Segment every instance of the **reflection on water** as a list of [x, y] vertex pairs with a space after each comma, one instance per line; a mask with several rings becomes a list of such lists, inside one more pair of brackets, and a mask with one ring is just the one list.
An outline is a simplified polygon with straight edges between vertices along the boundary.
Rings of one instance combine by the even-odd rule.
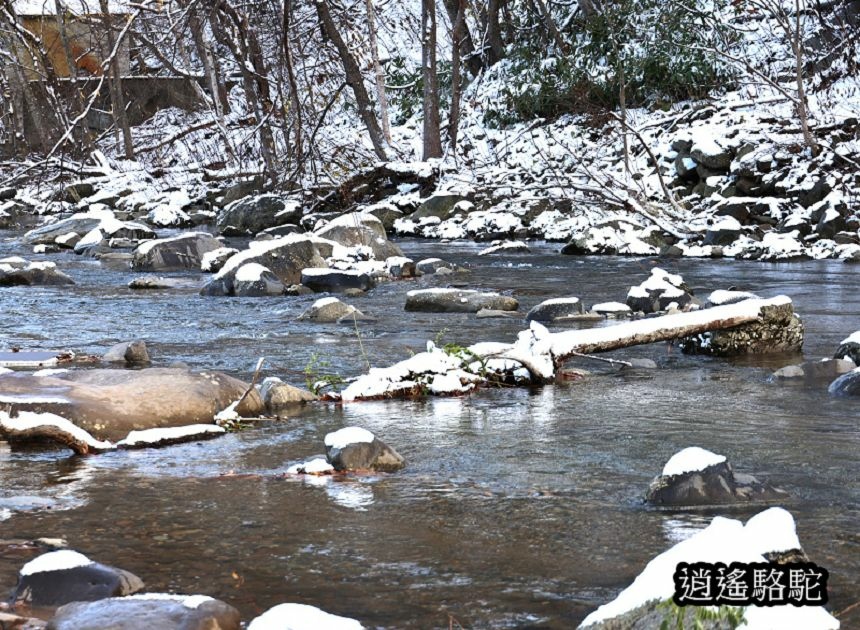
[[[786, 357], [726, 361], [680, 355], [673, 347], [660, 344], [612, 354], [653, 358], [661, 369], [620, 373], [594, 362], [576, 365], [597, 373], [588, 379], [537, 389], [500, 389], [458, 399], [311, 406], [298, 416], [214, 440], [159, 450], [110, 453], [86, 459], [64, 457], [53, 450], [0, 451], [0, 518], [4, 538], [66, 537], [75, 549], [139, 574], [154, 591], [203, 592], [235, 604], [247, 618], [285, 600], [306, 603], [362, 620], [369, 627], [411, 628], [448, 627], [452, 619], [466, 627], [570, 627], [626, 586], [653, 556], [705, 526], [716, 513], [746, 520], [758, 507], [668, 513], [644, 507], [641, 501], [649, 482], [675, 451], [694, 444], [727, 455], [737, 470], [752, 473], [788, 490], [800, 537], [812, 559], [831, 570], [831, 607], [837, 611], [860, 599], [860, 541], [856, 533], [860, 504], [856, 403], [829, 397], [823, 389], [768, 382], [771, 370], [799, 359]], [[72, 289], [12, 289], [1, 292], [0, 344], [98, 351], [114, 341], [145, 337], [158, 365], [180, 360], [194, 366], [222, 368], [247, 377], [258, 356], [266, 356], [271, 373], [301, 386], [310, 355], [317, 354], [343, 375], [358, 374], [365, 364], [353, 328], [292, 321], [314, 298], [205, 299], [188, 290], [136, 294], [122, 288], [133, 276], [62, 255], [54, 259], [79, 281]], [[694, 287], [721, 288], [733, 285], [768, 295], [783, 293], [793, 296], [807, 328], [806, 359], [830, 355], [844, 336], [860, 327], [858, 282], [847, 266], [830, 261], [787, 265], [681, 260], [669, 265]], [[526, 310], [547, 297], [575, 294], [589, 303], [620, 299], [647, 274], [652, 261], [558, 257], [545, 252], [523, 258], [478, 259], [476, 245], [411, 243], [406, 247], [415, 260], [432, 254], [474, 267], [470, 286], [513, 290]], [[512, 340], [523, 322], [402, 311], [405, 292], [417, 284], [401, 282], [382, 286], [351, 303], [379, 319], [360, 328], [364, 346], [373, 365], [386, 365], [407, 356], [444, 330], [444, 341]], [[282, 476], [289, 465], [319, 455], [326, 432], [357, 424], [376, 433], [406, 458], [409, 466], [400, 473], [348, 479]], [[13, 586], [19, 561], [0, 558], [0, 588]], [[0, 256], [17, 250], [0, 242]]]

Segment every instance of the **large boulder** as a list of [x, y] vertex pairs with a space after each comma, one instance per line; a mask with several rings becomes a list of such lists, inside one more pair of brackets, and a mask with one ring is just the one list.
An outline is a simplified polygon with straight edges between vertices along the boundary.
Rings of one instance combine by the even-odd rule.
[[552, 322], [583, 313], [583, 307], [579, 298], [575, 297], [568, 297], [566, 298], [555, 298], [547, 300], [535, 306], [526, 314], [526, 321]]
[[250, 242], [248, 249], [233, 255], [201, 290], [201, 295], [234, 295], [235, 290], [234, 281], [238, 269], [248, 263], [257, 263], [268, 269], [286, 286], [301, 284], [302, 269], [326, 267], [325, 258], [332, 255], [336, 243], [310, 235], [293, 234], [275, 240]]
[[[115, 441], [126, 437], [130, 431], [212, 423], [216, 414], [238, 400], [249, 389], [246, 383], [219, 372], [195, 372], [180, 368], [149, 368], [140, 370], [110, 369], [78, 370], [47, 376], [22, 373], [4, 374], [0, 380], [0, 398], [8, 402], [9, 412], [13, 417], [19, 411], [50, 413], [65, 418], [98, 439]], [[265, 406], [256, 390], [249, 393], [238, 412], [245, 417], [262, 415]]]
[[[146, 225], [140, 223], [120, 221], [112, 217], [105, 217], [99, 224], [76, 241], [73, 247], [76, 254], [83, 255], [93, 255], [99, 252], [115, 247], [119, 244], [126, 244], [130, 247], [135, 245], [138, 241], [156, 238], [156, 233]], [[68, 242], [69, 233], [55, 239], [58, 243]]]
[[136, 271], [159, 271], [175, 269], [199, 269], [205, 254], [218, 250], [223, 247], [222, 243], [209, 234], [202, 232], [191, 232], [168, 238], [151, 240], [139, 245], [134, 252], [131, 265]]
[[483, 309], [506, 311], [516, 311], [519, 305], [516, 299], [496, 293], [485, 293], [474, 290], [464, 290], [452, 288], [435, 288], [431, 289], [415, 290], [408, 292], [405, 310], [410, 311], [433, 312], [455, 312], [476, 313]]
[[219, 248], [205, 253], [201, 259], [201, 271], [209, 273], [215, 273], [221, 270], [228, 260], [235, 254], [239, 253], [239, 250], [231, 247], [219, 247]]
[[13, 597], [14, 603], [37, 607], [54, 607], [78, 601], [90, 601], [133, 594], [143, 589], [144, 584], [138, 577], [126, 571], [94, 562], [82, 554], [71, 550], [58, 550], [41, 555], [24, 565], [19, 573], [18, 581]]
[[738, 220], [730, 216], [724, 216], [713, 222], [708, 228], [702, 242], [703, 245], [721, 246], [729, 245], [739, 238], [742, 233], [743, 228]]
[[79, 235], [83, 235], [100, 226], [103, 220], [116, 218], [111, 210], [91, 210], [84, 213], [77, 213], [70, 217], [41, 226], [26, 233], [23, 238], [25, 243], [34, 244], [52, 244], [56, 238], [73, 232]]
[[670, 273], [660, 268], [653, 268], [650, 277], [639, 285], [631, 287], [628, 292], [626, 303], [633, 311], [645, 313], [659, 312], [668, 308], [670, 304], [674, 303], [681, 307], [691, 303], [692, 295], [680, 275]]
[[782, 500], [788, 497], [788, 493], [758, 481], [754, 476], [735, 473], [725, 456], [719, 455], [698, 447], [689, 447], [675, 454], [666, 464], [661, 474], [652, 481], [646, 495], [646, 502], [662, 506], [696, 506]]
[[348, 427], [325, 435], [326, 458], [336, 471], [347, 471], [370, 470], [388, 472], [399, 470], [405, 466], [405, 460], [393, 449], [377, 438], [370, 431], [357, 427]]
[[234, 277], [234, 294], [238, 297], [260, 297], [282, 295], [286, 289], [284, 285], [272, 271], [257, 263], [251, 262], [240, 266]]
[[343, 215], [330, 221], [315, 231], [318, 236], [335, 242], [346, 247], [366, 247], [370, 249], [377, 260], [384, 260], [391, 257], [404, 255], [402, 250], [396, 245], [388, 240], [382, 222], [373, 214], [358, 212]]
[[289, 223], [296, 223], [302, 218], [302, 211], [301, 202], [295, 199], [291, 199], [272, 194], [264, 194], [248, 197], [231, 203], [217, 214], [216, 225], [220, 232], [255, 234], [274, 227]]
[[140, 630], [144, 628], [156, 630], [240, 630], [240, 614], [235, 608], [221, 601], [202, 595], [190, 596], [152, 593], [127, 597], [103, 599], [95, 602], [78, 602], [62, 606], [48, 625], [48, 630]]
[[357, 620], [331, 614], [309, 605], [288, 603], [275, 606], [250, 622], [247, 630], [363, 630], [363, 626]]
[[372, 288], [375, 284], [371, 276], [361, 271], [353, 270], [341, 270], [325, 268], [308, 268], [301, 271], [301, 283], [316, 292], [343, 292], [349, 289], [355, 289], [366, 291]]
[[435, 192], [429, 198], [424, 199], [417, 209], [408, 218], [417, 221], [427, 218], [437, 218], [444, 221], [452, 217], [456, 210], [457, 204], [463, 201], [467, 201], [465, 197], [454, 193], [444, 192]]
[[58, 270], [53, 262], [31, 262], [18, 258], [0, 259], [0, 287], [18, 286], [69, 285], [76, 284], [72, 278]]

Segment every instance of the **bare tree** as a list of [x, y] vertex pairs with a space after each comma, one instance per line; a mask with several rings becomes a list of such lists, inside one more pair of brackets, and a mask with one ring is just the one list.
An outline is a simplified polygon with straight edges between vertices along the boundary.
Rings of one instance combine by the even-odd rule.
[[315, 5], [322, 29], [326, 37], [333, 43], [336, 48], [345, 72], [346, 81], [352, 90], [357, 103], [359, 115], [365, 126], [377, 157], [383, 160], [388, 160], [383, 144], [383, 135], [373, 110], [359, 66], [340, 33], [332, 18], [327, 0], [315, 0]]
[[[115, 124], [122, 136], [125, 157], [130, 160], [134, 159], [134, 145], [126, 109], [126, 105], [122, 89], [122, 80], [118, 56], [113, 54], [109, 67], [109, 85], [112, 111]], [[107, 45], [107, 51], [113, 51], [116, 44], [113, 28], [112, 18], [107, 0], [99, 0], [101, 14]], [[103, 58], [107, 56], [103, 54]]]
[[451, 103], [449, 115], [448, 136], [450, 145], [453, 153], [457, 146], [459, 126], [461, 91], [461, 43], [467, 31], [465, 20], [465, 0], [457, 0], [457, 11], [452, 22], [451, 83]]
[[439, 88], [437, 69], [436, 40], [437, 36], [435, 0], [422, 0], [422, 20], [421, 35], [422, 57], [423, 99], [423, 160], [442, 157], [442, 149], [440, 133]]
[[372, 0], [365, 0], [368, 27], [369, 43], [373, 61], [378, 101], [383, 134], [386, 142], [390, 145], [391, 139], [388, 105], [385, 88], [385, 75], [379, 57], [378, 44], [376, 34], [377, 30]]

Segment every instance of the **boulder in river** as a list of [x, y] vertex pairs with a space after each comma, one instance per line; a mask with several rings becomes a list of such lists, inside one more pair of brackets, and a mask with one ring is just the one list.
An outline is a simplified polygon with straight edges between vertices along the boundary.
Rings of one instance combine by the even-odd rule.
[[848, 359], [827, 359], [820, 361], [808, 361], [798, 365], [789, 365], [774, 372], [774, 377], [781, 380], [794, 379], [803, 379], [807, 382], [830, 381], [856, 368], [856, 364]]
[[61, 607], [48, 625], [48, 630], [138, 630], [144, 628], [156, 630], [239, 630], [241, 621], [239, 611], [222, 601], [201, 595], [179, 595], [155, 593], [146, 593], [125, 597], [104, 599], [92, 602], [76, 602]]
[[329, 462], [337, 471], [373, 470], [383, 472], [390, 472], [398, 470], [405, 466], [405, 460], [397, 452], [367, 430], [359, 427], [348, 427], [325, 435], [326, 456]]
[[120, 343], [113, 346], [102, 356], [102, 360], [106, 362], [123, 362], [134, 365], [150, 364], [150, 357], [144, 340], [135, 340], [133, 341]]
[[272, 271], [258, 263], [251, 262], [243, 265], [237, 270], [233, 280], [235, 297], [260, 297], [282, 295], [286, 289], [284, 285]]
[[217, 214], [216, 225], [221, 233], [228, 232], [234, 234], [256, 234], [265, 230], [288, 223], [297, 223], [302, 217], [302, 208], [300, 200], [288, 198], [273, 194], [262, 194], [241, 199], [229, 204]]
[[559, 319], [568, 318], [583, 312], [583, 307], [579, 298], [575, 297], [567, 297], [563, 298], [555, 298], [544, 301], [534, 307], [526, 314], [526, 321], [536, 321], [546, 323], [550, 323]]
[[335, 242], [346, 247], [366, 247], [370, 249], [377, 260], [384, 260], [391, 257], [403, 255], [402, 249], [387, 239], [385, 229], [381, 221], [370, 213], [355, 212], [340, 216], [326, 223], [315, 231], [318, 236]]
[[274, 240], [250, 243], [248, 249], [233, 255], [201, 290], [201, 295], [234, 295], [235, 290], [234, 281], [238, 269], [248, 263], [257, 263], [268, 269], [286, 286], [300, 283], [303, 269], [315, 267], [326, 267], [325, 258], [331, 256], [335, 243], [314, 236], [293, 234]]
[[735, 473], [725, 456], [719, 455], [698, 447], [690, 447], [678, 452], [666, 463], [661, 474], [652, 481], [646, 496], [647, 503], [661, 506], [698, 506], [784, 500], [789, 495], [784, 491], [761, 482], [751, 475]]
[[417, 271], [425, 275], [434, 274], [443, 269], [450, 273], [457, 269], [456, 265], [438, 258], [429, 258], [418, 261], [416, 264]]
[[219, 271], [233, 255], [239, 253], [239, 250], [231, 247], [220, 247], [216, 249], [205, 253], [201, 259], [201, 271], [209, 273], [215, 273]]
[[493, 241], [489, 247], [482, 250], [477, 254], [480, 256], [484, 256], [496, 254], [530, 253], [530, 250], [526, 244], [522, 241]]
[[342, 270], [326, 268], [306, 268], [301, 271], [301, 283], [316, 292], [328, 292], [333, 293], [342, 292], [348, 289], [358, 289], [364, 291], [371, 289], [375, 284], [373, 279], [369, 274], [356, 270]]
[[666, 310], [673, 302], [682, 308], [691, 302], [692, 297], [680, 275], [670, 273], [660, 268], [654, 268], [649, 278], [637, 286], [631, 287], [628, 293], [626, 303], [633, 311], [641, 312], [646, 314]]
[[10, 258], [0, 259], [0, 287], [19, 286], [55, 286], [76, 284], [73, 279], [56, 268], [56, 264], [52, 262], [30, 262], [20, 258], [14, 257]]
[[114, 213], [106, 208], [101, 210], [92, 210], [82, 213], [77, 213], [67, 218], [52, 222], [29, 231], [23, 237], [24, 242], [30, 244], [49, 244], [54, 243], [56, 238], [73, 232], [79, 235], [84, 235], [101, 225], [102, 221], [115, 219]]
[[204, 255], [209, 252], [222, 249], [222, 243], [209, 234], [202, 232], [191, 232], [168, 238], [150, 240], [138, 246], [133, 255], [131, 266], [138, 271], [161, 271], [175, 269], [199, 269]]
[[67, 549], [63, 549], [42, 554], [24, 565], [19, 572], [18, 582], [13, 597], [14, 603], [37, 607], [54, 607], [77, 601], [90, 601], [133, 594], [143, 589], [144, 584], [138, 577], [126, 571], [94, 562], [81, 553]]
[[[180, 368], [147, 368], [139, 370], [111, 369], [74, 370], [61, 374], [44, 376], [22, 373], [4, 374], [0, 380], [0, 403], [7, 407], [12, 417], [23, 411], [56, 414], [101, 440], [118, 440], [126, 437], [131, 431], [212, 423], [216, 414], [238, 400], [249, 387], [246, 383], [219, 372], [194, 372]], [[244, 417], [262, 416], [264, 406], [259, 394], [253, 389], [245, 399], [238, 412]]]
[[320, 323], [332, 323], [337, 322], [348, 316], [350, 317], [355, 316], [359, 322], [369, 319], [355, 307], [348, 305], [334, 297], [326, 297], [317, 300], [297, 318], [303, 320], [312, 321]]
[[363, 626], [357, 620], [331, 614], [309, 605], [288, 603], [275, 606], [250, 622], [247, 630], [362, 630]]
[[259, 392], [268, 413], [274, 415], [279, 415], [285, 411], [293, 409], [298, 405], [317, 400], [319, 398], [311, 392], [285, 383], [281, 379], [274, 377], [268, 377], [261, 383]]
[[486, 293], [477, 291], [452, 288], [433, 288], [409, 291], [407, 295], [405, 310], [409, 311], [432, 312], [442, 313], [453, 312], [476, 313], [482, 309], [512, 311], [517, 310], [519, 303], [515, 298], [494, 293]]

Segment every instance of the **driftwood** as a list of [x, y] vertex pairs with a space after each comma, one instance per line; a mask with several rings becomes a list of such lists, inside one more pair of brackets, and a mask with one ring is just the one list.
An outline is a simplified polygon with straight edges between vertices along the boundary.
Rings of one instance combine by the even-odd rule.
[[41, 442], [48, 441], [57, 443], [67, 447], [79, 455], [88, 455], [112, 449], [100, 449], [92, 445], [57, 426], [51, 424], [47, 424], [29, 427], [25, 429], [17, 429], [0, 424], [0, 435], [9, 441], [26, 442]]

